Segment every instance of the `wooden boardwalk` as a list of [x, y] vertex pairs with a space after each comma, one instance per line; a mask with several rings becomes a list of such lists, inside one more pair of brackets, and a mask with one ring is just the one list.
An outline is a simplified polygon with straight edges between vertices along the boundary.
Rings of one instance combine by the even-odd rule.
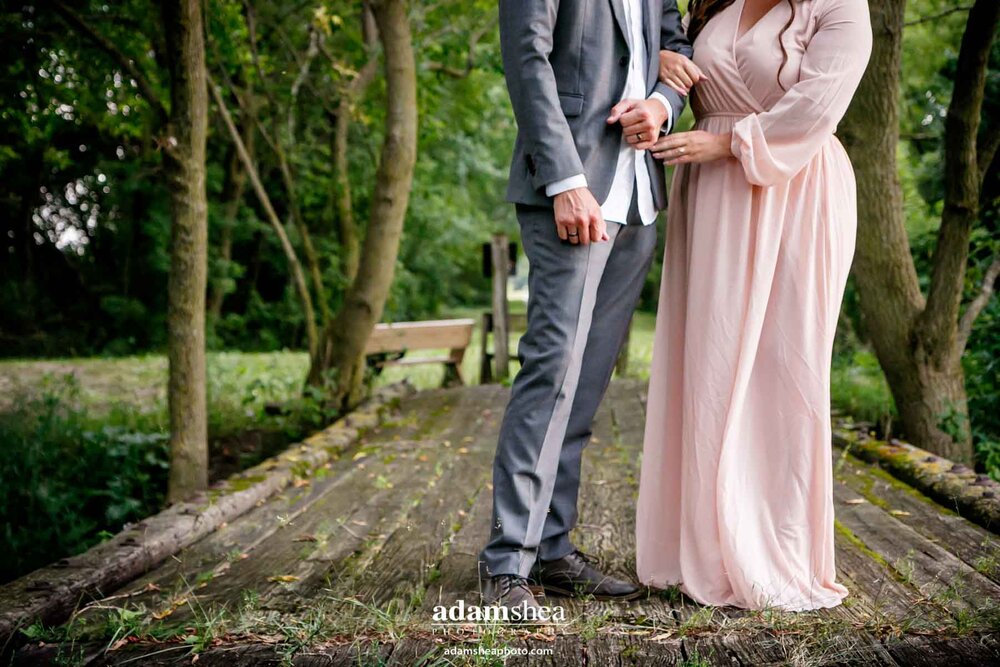
[[[835, 449], [838, 571], [851, 596], [837, 609], [798, 614], [704, 608], [673, 592], [658, 592], [631, 604], [549, 598], [547, 604], [565, 606], [570, 624], [538, 632], [493, 626], [432, 626], [434, 605], [478, 601], [476, 559], [489, 527], [491, 460], [508, 390], [495, 385], [422, 392], [405, 399], [394, 415], [337, 458], [181, 552], [146, 575], [81, 607], [67, 627], [32, 631], [37, 640], [19, 649], [14, 664], [160, 665], [192, 663], [191, 647], [199, 649], [198, 665], [390, 665], [503, 664], [502, 651], [535, 655], [510, 655], [505, 664], [578, 665], [829, 665], [1000, 665], [1000, 539], [867, 464]], [[577, 543], [620, 575], [630, 576], [634, 566], [633, 516], [644, 415], [644, 386], [634, 382], [614, 382], [596, 421], [595, 437], [586, 454]], [[454, 656], [459, 648], [495, 651]]]

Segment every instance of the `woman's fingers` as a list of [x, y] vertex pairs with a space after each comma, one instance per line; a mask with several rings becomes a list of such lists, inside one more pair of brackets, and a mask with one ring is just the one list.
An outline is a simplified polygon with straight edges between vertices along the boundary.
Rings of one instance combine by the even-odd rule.
[[697, 79], [691, 77], [685, 67], [686, 63], [682, 62], [681, 66], [675, 71], [674, 75], [680, 83], [689, 89], [696, 83]]
[[677, 148], [687, 143], [690, 138], [689, 136], [690, 132], [681, 132], [663, 136], [659, 139], [655, 148], [657, 150], [672, 149]]
[[682, 156], [689, 157], [695, 148], [693, 141], [694, 137], [692, 132], [682, 132], [677, 134], [662, 136], [651, 149], [655, 158], [668, 161], [665, 163], [670, 165], [673, 161]]
[[703, 79], [707, 79], [707, 78], [699, 67], [691, 60], [684, 60], [681, 67], [683, 67], [687, 76], [693, 80], [692, 86]]
[[662, 150], [654, 150], [653, 155], [656, 159], [664, 160], [668, 160], [676, 158], [682, 154], [678, 152], [678, 149], [666, 149]]

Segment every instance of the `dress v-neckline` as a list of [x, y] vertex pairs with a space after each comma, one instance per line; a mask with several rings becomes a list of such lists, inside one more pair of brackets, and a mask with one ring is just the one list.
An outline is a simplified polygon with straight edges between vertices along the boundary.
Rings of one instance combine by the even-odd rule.
[[757, 26], [774, 12], [777, 7], [784, 3], [779, 0], [772, 6], [741, 34], [740, 29], [742, 22], [742, 18], [747, 0], [740, 0], [735, 31], [735, 36], [733, 42], [734, 45], [740, 41], [745, 37], [754, 31]]

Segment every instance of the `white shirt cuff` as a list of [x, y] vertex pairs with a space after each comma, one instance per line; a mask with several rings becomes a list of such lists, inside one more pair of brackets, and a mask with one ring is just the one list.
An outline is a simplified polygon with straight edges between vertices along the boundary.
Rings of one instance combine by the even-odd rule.
[[661, 128], [661, 134], [668, 134], [672, 129], [673, 120], [672, 115], [672, 107], [665, 97], [661, 93], [653, 92], [649, 97], [649, 99], [655, 99], [661, 102], [667, 111], [667, 118], [662, 127]]
[[578, 174], [546, 185], [545, 190], [546, 196], [553, 197], [564, 192], [574, 189], [588, 187], [588, 183], [584, 174]]

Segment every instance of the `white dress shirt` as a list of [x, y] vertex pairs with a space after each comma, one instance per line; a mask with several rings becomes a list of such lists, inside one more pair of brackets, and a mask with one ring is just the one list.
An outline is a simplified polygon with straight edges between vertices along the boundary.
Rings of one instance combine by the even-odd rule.
[[[643, 224], [650, 224], [655, 221], [657, 212], [653, 200], [649, 173], [645, 164], [645, 150], [640, 151], [633, 148], [623, 135], [615, 172], [608, 198], [600, 205], [606, 222], [626, 223], [634, 188], [638, 187], [637, 199], [640, 217]], [[623, 0], [630, 45], [630, 58], [626, 82], [621, 99], [645, 99], [646, 93], [645, 77], [648, 64], [647, 51], [643, 34], [643, 12], [641, 0]], [[585, 174], [579, 174], [546, 185], [546, 195], [552, 197], [563, 192], [588, 185]], [[658, 99], [667, 110], [667, 118], [660, 132], [669, 132], [672, 125], [672, 108], [662, 95], [654, 92], [649, 99]]]

